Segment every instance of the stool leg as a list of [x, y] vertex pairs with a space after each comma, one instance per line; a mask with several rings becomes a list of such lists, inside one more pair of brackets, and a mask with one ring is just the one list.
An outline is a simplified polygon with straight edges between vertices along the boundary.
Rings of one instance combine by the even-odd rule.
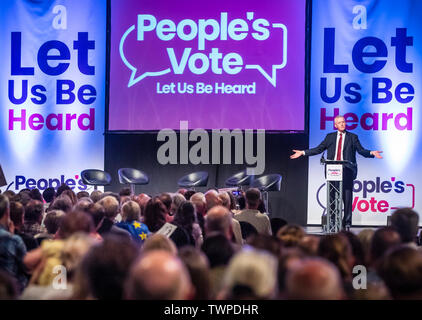
[[97, 185], [94, 185], [94, 190], [97, 190], [98, 186], [97, 188]]
[[270, 214], [269, 210], [268, 195], [268, 191], [263, 191], [263, 199], [266, 209], [267, 212], [265, 213]]
[[135, 193], [135, 185], [134, 184], [130, 184], [131, 195], [134, 195]]

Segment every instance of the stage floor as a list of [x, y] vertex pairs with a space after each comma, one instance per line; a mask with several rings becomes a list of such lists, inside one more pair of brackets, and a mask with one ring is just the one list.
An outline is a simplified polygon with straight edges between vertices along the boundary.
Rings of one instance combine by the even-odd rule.
[[[321, 226], [307, 226], [305, 227], [304, 228], [306, 233], [312, 235], [325, 235]], [[358, 234], [363, 230], [366, 229], [370, 229], [375, 230], [379, 228], [380, 227], [374, 227], [368, 226], [370, 227], [351, 227], [350, 230], [353, 233], [357, 235]]]

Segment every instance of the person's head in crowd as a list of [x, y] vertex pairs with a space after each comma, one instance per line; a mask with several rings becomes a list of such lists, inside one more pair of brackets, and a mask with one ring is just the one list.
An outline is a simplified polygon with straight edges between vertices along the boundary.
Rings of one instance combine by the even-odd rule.
[[89, 198], [84, 197], [84, 198], [79, 199], [75, 205], [73, 206], [73, 210], [78, 211], [78, 210], [82, 211], [86, 211], [89, 206], [93, 203], [91, 199]]
[[398, 232], [394, 228], [390, 227], [384, 227], [375, 231], [370, 246], [370, 263], [375, 269], [383, 258], [387, 251], [391, 249], [400, 245], [402, 241]]
[[320, 241], [318, 249], [318, 256], [326, 259], [332, 263], [337, 267], [344, 282], [348, 282], [351, 281], [351, 276], [352, 268], [354, 264], [354, 259], [351, 246], [346, 236], [340, 233], [336, 234], [331, 234], [323, 236]]
[[151, 232], [155, 232], [159, 230], [166, 222], [167, 209], [160, 199], [159, 197], [154, 197], [146, 204], [144, 216], [144, 222], [148, 228]]
[[222, 206], [218, 205], [213, 207], [208, 212], [205, 218], [205, 234], [207, 235], [214, 232], [219, 232], [225, 236], [231, 241], [233, 233], [232, 226], [232, 216], [229, 210]]
[[99, 229], [105, 217], [105, 210], [103, 206], [101, 204], [97, 203], [92, 203], [86, 208], [85, 212], [90, 216], [91, 216], [94, 226], [95, 230]]
[[15, 228], [16, 229], [20, 231], [24, 223], [25, 208], [24, 207], [20, 202], [11, 201], [10, 204], [10, 219], [13, 223]]
[[233, 255], [234, 255], [235, 251], [230, 241], [227, 237], [222, 234], [218, 232], [215, 232], [210, 235], [206, 237], [202, 245], [201, 249], [207, 257], [211, 268], [214, 268], [220, 266], [224, 266], [228, 264]]
[[305, 258], [306, 254], [301, 249], [297, 247], [291, 248], [283, 248], [279, 257], [278, 262], [278, 290], [280, 295], [284, 298], [283, 295], [285, 295], [286, 289], [286, 281], [287, 273]]
[[14, 300], [18, 298], [18, 287], [14, 278], [10, 276], [7, 272], [0, 270], [0, 300]]
[[259, 204], [257, 208], [257, 210], [261, 212], [262, 213], [266, 213], [267, 211], [267, 207], [266, 209], [265, 204], [263, 200], [261, 199], [260, 198]]
[[230, 199], [230, 205], [229, 210], [233, 212], [233, 210], [236, 210], [236, 199], [233, 193], [234, 192], [228, 191], [225, 192], [228, 194], [228, 195]]
[[223, 281], [224, 294], [222, 295], [227, 299], [274, 299], [277, 294], [277, 259], [272, 255], [264, 251], [252, 249], [243, 250], [236, 254], [231, 260], [227, 268]]
[[280, 255], [281, 251], [281, 244], [279, 240], [271, 236], [259, 234], [258, 234], [248, 238], [247, 243], [247, 244], [256, 249], [267, 251], [277, 257]]
[[205, 196], [204, 194], [200, 192], [197, 192], [191, 196], [190, 201], [194, 204], [197, 214], [198, 215], [202, 215], [203, 217], [206, 213], [206, 203]]
[[7, 198], [4, 194], [0, 194], [0, 224], [8, 228], [9, 218], [10, 220], [10, 203], [8, 197]]
[[173, 223], [178, 226], [183, 228], [190, 233], [192, 233], [192, 229], [193, 225], [196, 221], [196, 214], [194, 205], [189, 201], [183, 201], [179, 206], [174, 218]]
[[78, 200], [81, 200], [83, 198], [89, 198], [90, 196], [88, 192], [86, 191], [79, 191], [76, 195]]
[[218, 196], [218, 191], [214, 190], [215, 189], [210, 189], [205, 193], [206, 205], [207, 212], [216, 206], [220, 206], [222, 205], [222, 201], [221, 200]]
[[58, 231], [58, 235], [60, 239], [66, 239], [75, 233], [82, 232], [90, 234], [94, 231], [94, 225], [92, 217], [86, 213], [81, 211], [75, 211], [69, 213], [64, 216], [62, 220]]
[[142, 254], [139, 260], [135, 262], [130, 272], [130, 274], [125, 286], [125, 297], [131, 300], [187, 300], [192, 298], [194, 291], [187, 269], [178, 257], [166, 251], [160, 250], [154, 250]]
[[24, 205], [26, 208], [26, 205], [33, 199], [30, 196], [30, 191], [27, 189], [24, 191], [21, 190], [18, 194], [16, 198], [16, 201], [18, 201]]
[[189, 201], [192, 195], [196, 193], [194, 190], [189, 190], [185, 192], [184, 196], [187, 201]]
[[362, 245], [362, 246], [364, 253], [366, 263], [369, 264], [370, 262], [370, 250], [372, 238], [374, 234], [375, 231], [372, 229], [366, 228], [368, 229], [364, 229], [358, 233], [358, 238]]
[[227, 192], [220, 192], [218, 195], [219, 198], [221, 202], [221, 205], [225, 207], [226, 207], [229, 211], [231, 206], [230, 197]]
[[143, 246], [142, 247], [142, 252], [145, 253], [149, 251], [160, 250], [166, 251], [173, 255], [177, 255], [177, 248], [173, 241], [169, 239], [169, 238], [162, 234], [152, 234], [154, 235], [148, 237], [144, 242]]
[[422, 253], [417, 249], [404, 245], [402, 245], [389, 251], [380, 264], [378, 268], [378, 273], [389, 289], [393, 299], [398, 299], [411, 300], [415, 299], [422, 300]]
[[130, 200], [132, 195], [131, 193], [131, 189], [127, 187], [123, 188], [119, 191], [120, 200], [121, 204], [127, 201], [128, 198]]
[[306, 235], [299, 241], [298, 246], [303, 252], [309, 256], [316, 256], [318, 253], [318, 249], [319, 245], [320, 237], [313, 235]]
[[211, 282], [210, 276], [209, 263], [207, 257], [199, 250], [191, 246], [184, 246], [179, 252], [179, 257], [187, 268], [191, 279], [192, 284], [195, 290], [194, 300], [206, 300], [210, 299], [210, 292]]
[[238, 203], [240, 211], [241, 210], [247, 209], [246, 208], [246, 200], [244, 195], [239, 195], [238, 197], [237, 195], [236, 202]]
[[271, 218], [270, 221], [272, 231], [272, 235], [277, 235], [278, 231], [283, 227], [288, 224], [286, 220], [281, 218], [275, 217], [276, 218]]
[[105, 198], [106, 197], [110, 196], [115, 198], [120, 205], [121, 199], [119, 194], [114, 192], [108, 191], [107, 191], [101, 194], [101, 198], [100, 200]]
[[15, 192], [11, 190], [8, 190], [2, 193], [2, 194], [7, 197], [8, 197], [9, 201], [11, 201], [16, 195], [16, 193]]
[[170, 213], [171, 209], [172, 202], [172, 198], [170, 194], [168, 193], [161, 193], [159, 196], [159, 198], [165, 206], [168, 212]]
[[66, 190], [71, 190], [71, 188], [66, 184], [61, 184], [58, 188], [56, 194], [57, 198], [58, 197]]
[[286, 296], [288, 299], [299, 300], [339, 300], [344, 298], [344, 294], [342, 282], [339, 272], [333, 264], [321, 258], [308, 258], [303, 260], [294, 267], [287, 273], [286, 284]]
[[281, 240], [283, 244], [284, 247], [296, 247], [305, 235], [306, 234], [304, 230], [301, 226], [293, 224], [288, 224], [283, 227], [277, 232], [277, 238]]
[[53, 235], [57, 232], [60, 226], [62, 221], [66, 214], [63, 211], [59, 210], [52, 210], [48, 212], [47, 213], [44, 220], [44, 224], [47, 230], [47, 234]]
[[135, 244], [128, 238], [112, 235], [108, 235], [104, 237], [103, 241], [91, 247], [83, 259], [78, 270], [77, 280], [77, 298], [87, 298], [105, 300], [121, 300], [124, 296], [123, 291], [125, 282], [130, 269], [138, 254], [138, 250]]
[[54, 188], [53, 187], [49, 187], [45, 189], [42, 194], [43, 198], [47, 204], [53, 202], [56, 196], [56, 192]]
[[140, 221], [141, 211], [139, 204], [136, 202], [131, 200], [127, 202], [122, 206], [122, 220], [126, 222], [136, 221]]
[[63, 265], [66, 269], [66, 280], [72, 282], [74, 277], [75, 272], [83, 258], [91, 247], [98, 242], [95, 238], [85, 233], [73, 233], [64, 243], [61, 254], [61, 258]]
[[185, 202], [186, 201], [185, 197], [181, 194], [179, 193], [175, 193], [172, 197], [172, 202], [170, 211], [170, 215], [173, 216], [175, 215], [179, 208], [181, 204]]
[[69, 189], [64, 190], [61, 194], [63, 196], [68, 196], [72, 203], [72, 205], [75, 205], [77, 203], [77, 199], [76, 195], [73, 190]]
[[403, 243], [411, 243], [415, 242], [418, 230], [419, 217], [417, 213], [413, 210], [409, 208], [402, 208], [397, 210], [392, 214], [391, 219], [391, 225], [400, 235], [401, 239]]
[[362, 265], [367, 266], [367, 263], [362, 245], [359, 239], [356, 235], [349, 231], [342, 231], [341, 233], [346, 236], [351, 246], [354, 259], [354, 264], [357, 265]]
[[72, 203], [69, 197], [65, 196], [61, 196], [57, 198], [56, 198], [50, 206], [47, 211], [56, 210], [60, 210], [66, 213], [69, 213], [72, 209]]
[[39, 189], [35, 188], [33, 189], [31, 189], [30, 194], [31, 199], [41, 201], [39, 202], [43, 202], [43, 198], [41, 193]]
[[25, 210], [25, 219], [24, 217], [25, 222], [32, 224], [34, 223], [41, 224], [43, 216], [44, 210], [44, 206], [42, 202], [38, 200], [32, 200], [26, 205]]
[[99, 201], [101, 198], [102, 192], [99, 190], [95, 190], [91, 192], [90, 196], [91, 200], [95, 203]]
[[105, 213], [105, 218], [114, 221], [114, 220], [119, 212], [119, 203], [117, 199], [115, 197], [111, 196], [106, 196], [101, 199], [98, 203], [104, 207]]
[[247, 209], [258, 210], [258, 207], [260, 203], [261, 198], [261, 194], [258, 188], [251, 188], [247, 190], [245, 194], [246, 206]]
[[184, 196], [184, 195], [188, 190], [184, 188], [181, 188], [177, 190], [177, 194], [178, 193]]

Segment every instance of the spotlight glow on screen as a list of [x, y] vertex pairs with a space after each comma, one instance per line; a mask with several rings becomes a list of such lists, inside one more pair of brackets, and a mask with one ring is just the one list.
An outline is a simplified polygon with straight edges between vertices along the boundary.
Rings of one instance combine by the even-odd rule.
[[179, 1], [159, 0], [140, 1], [136, 0], [111, 0], [111, 32], [109, 130], [158, 130], [166, 128], [179, 129], [179, 121], [189, 121], [189, 128], [223, 129], [305, 130], [305, 0], [288, 1], [272, 0], [260, 1], [246, 0], [242, 2], [217, 0], [209, 1], [183, 0]]

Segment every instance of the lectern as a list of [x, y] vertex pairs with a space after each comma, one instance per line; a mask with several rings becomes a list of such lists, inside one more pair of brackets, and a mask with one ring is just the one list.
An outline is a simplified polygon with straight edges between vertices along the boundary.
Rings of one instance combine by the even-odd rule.
[[327, 206], [325, 219], [323, 219], [323, 229], [324, 233], [336, 233], [340, 231], [342, 227], [343, 201], [343, 172], [345, 164], [350, 164], [350, 161], [330, 160], [324, 160], [321, 162], [325, 164], [326, 190], [327, 188]]

